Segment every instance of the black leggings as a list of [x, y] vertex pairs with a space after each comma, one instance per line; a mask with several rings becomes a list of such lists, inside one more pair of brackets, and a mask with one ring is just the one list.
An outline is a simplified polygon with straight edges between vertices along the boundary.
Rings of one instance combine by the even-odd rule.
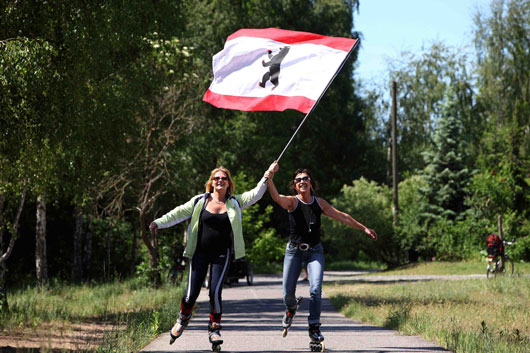
[[224, 282], [228, 272], [230, 261], [230, 250], [228, 247], [225, 252], [221, 254], [212, 255], [207, 253], [201, 249], [197, 249], [192, 258], [189, 268], [189, 278], [186, 293], [182, 301], [182, 306], [191, 311], [200, 293], [200, 291], [206, 277], [209, 263], [210, 265], [209, 289], [210, 305], [210, 314], [217, 316], [222, 315], [222, 291]]

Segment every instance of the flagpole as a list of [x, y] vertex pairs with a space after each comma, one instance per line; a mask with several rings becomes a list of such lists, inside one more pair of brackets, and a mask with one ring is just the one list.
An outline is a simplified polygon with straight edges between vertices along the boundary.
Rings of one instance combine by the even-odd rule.
[[353, 51], [357, 46], [360, 40], [361, 39], [357, 39], [357, 40], [350, 50], [345, 58], [339, 67], [329, 81], [327, 85], [313, 105], [309, 111], [305, 116], [284, 148], [275, 162], [279, 162], [279, 161], [289, 146], [301, 127], [304, 123], [311, 112], [313, 112], [315, 108], [318, 104], [320, 100], [342, 68], [350, 56]]

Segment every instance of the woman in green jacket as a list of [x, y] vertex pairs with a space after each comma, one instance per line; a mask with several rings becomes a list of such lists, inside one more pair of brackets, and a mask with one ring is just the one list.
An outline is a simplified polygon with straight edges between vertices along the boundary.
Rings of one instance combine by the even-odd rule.
[[227, 274], [232, 252], [236, 260], [245, 256], [245, 248], [242, 230], [241, 217], [241, 210], [255, 203], [261, 199], [267, 188], [267, 181], [273, 177], [272, 169], [267, 170], [262, 178], [254, 189], [237, 195], [233, 195], [235, 186], [228, 169], [221, 166], [212, 170], [206, 185], [206, 193], [194, 197], [187, 202], [152, 222], [149, 227], [151, 232], [155, 232], [159, 229], [169, 227], [191, 218], [184, 256], [190, 259], [188, 283], [186, 293], [182, 299], [180, 313], [177, 322], [170, 332], [171, 337], [170, 344], [174, 342], [182, 333], [187, 326], [192, 314], [192, 310], [207, 274], [207, 269], [210, 264], [210, 281], [209, 285], [210, 311], [209, 338], [211, 343], [218, 346], [223, 342], [219, 331], [221, 327], [222, 303], [221, 295], [224, 281]]

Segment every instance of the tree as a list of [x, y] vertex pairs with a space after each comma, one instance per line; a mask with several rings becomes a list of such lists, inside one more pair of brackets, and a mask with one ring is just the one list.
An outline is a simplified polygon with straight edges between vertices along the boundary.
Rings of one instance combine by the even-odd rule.
[[464, 201], [468, 193], [467, 186], [470, 180], [470, 172], [466, 167], [462, 139], [462, 126], [457, 107], [454, 103], [453, 90], [447, 89], [446, 98], [442, 108], [441, 116], [437, 119], [431, 148], [423, 154], [426, 166], [423, 174], [426, 186], [420, 190], [422, 195], [426, 200], [425, 208], [421, 214], [428, 222], [443, 219], [454, 220], [461, 219], [466, 209]]
[[530, 194], [527, 178], [530, 172], [530, 105], [530, 36], [530, 4], [523, 0], [494, 0], [491, 4], [491, 15], [477, 13], [475, 19], [475, 46], [477, 55], [479, 96], [478, 97], [482, 112], [481, 117], [487, 124], [487, 129], [479, 145], [482, 146], [480, 158], [482, 168], [486, 173], [511, 172], [518, 190], [514, 198], [514, 209], [522, 213], [523, 219], [530, 208]]
[[[143, 72], [142, 53], [151, 53], [151, 45], [146, 41], [148, 33], [170, 33], [181, 30], [179, 2], [169, 1], [148, 2], [132, 1], [125, 6], [120, 3], [87, 3], [50, 1], [41, 3], [11, 2], [6, 9], [7, 16], [2, 16], [0, 29], [1, 46], [9, 49], [2, 53], [2, 80], [7, 83], [1, 99], [5, 101], [7, 109], [2, 114], [2, 127], [6, 126], [6, 154], [11, 162], [18, 162], [26, 168], [29, 178], [19, 178], [28, 181], [43, 206], [44, 195], [51, 203], [59, 198], [68, 199], [77, 209], [77, 215], [93, 212], [98, 186], [105, 174], [113, 170], [115, 160], [130, 148], [127, 137], [137, 131], [132, 123], [151, 96], [154, 88], [144, 86], [141, 77]], [[77, 275], [83, 263], [80, 250], [81, 235], [77, 233], [73, 242], [75, 267]], [[45, 213], [39, 213], [42, 218], [40, 224], [45, 224]], [[87, 232], [85, 245], [91, 246]], [[38, 261], [44, 267], [45, 261]]]
[[[13, 222], [7, 222], [6, 217], [5, 201], [6, 190], [1, 190], [0, 193], [0, 312], [4, 312], [9, 310], [6, 287], [5, 275], [6, 271], [6, 262], [11, 255], [18, 235], [19, 222], [25, 201], [26, 193], [26, 189], [24, 189], [20, 196], [20, 202]], [[4, 234], [6, 234], [6, 229], [12, 235], [7, 246], [4, 251]]]
[[[184, 138], [197, 128], [201, 122], [193, 113], [197, 104], [186, 98], [196, 83], [196, 76], [188, 74], [193, 58], [190, 48], [183, 46], [177, 38], [164, 39], [156, 37], [148, 40], [152, 49], [142, 61], [142, 66], [147, 63], [142, 75], [153, 87], [152, 97], [138, 113], [135, 123], [136, 133], [129, 136], [130, 151], [117, 161], [118, 167], [115, 173], [111, 174], [103, 181], [101, 198], [107, 194], [111, 197], [105, 206], [107, 213], [121, 216], [129, 211], [138, 212], [138, 222], [141, 236], [148, 250], [149, 262], [152, 272], [151, 282], [156, 285], [161, 283], [159, 264], [159, 247], [157, 235], [148, 233], [149, 218], [155, 211], [160, 197], [170, 191], [185, 190], [184, 184], [177, 185], [175, 181], [185, 179], [186, 171], [181, 171], [183, 155], [178, 150], [184, 146]], [[155, 87], [160, 87], [161, 91], [157, 92]]]
[[51, 191], [56, 180], [57, 170], [54, 162], [62, 150], [53, 148], [54, 134], [49, 117], [45, 110], [47, 106], [46, 96], [50, 89], [50, 82], [54, 74], [45, 69], [51, 64], [56, 53], [55, 49], [48, 41], [37, 39], [30, 39], [22, 37], [8, 39], [0, 41], [2, 68], [0, 72], [0, 80], [2, 84], [2, 102], [3, 109], [0, 118], [3, 134], [3, 138], [0, 144], [0, 159], [11, 167], [0, 175], [2, 185], [11, 188], [28, 190], [37, 196], [39, 208], [37, 216], [41, 222], [36, 230], [36, 269], [39, 284], [45, 284], [47, 280], [45, 222], [41, 217], [45, 217], [44, 194]]
[[[467, 143], [472, 155], [475, 148], [473, 142], [482, 132], [483, 124], [475, 112], [473, 78], [468, 69], [470, 63], [466, 55], [456, 49], [448, 47], [440, 42], [425, 48], [423, 53], [417, 56], [409, 52], [403, 53], [400, 59], [391, 63], [389, 77], [389, 82], [396, 81], [398, 97], [398, 140], [400, 153], [399, 162], [401, 172], [421, 170], [425, 167], [421, 153], [428, 147], [428, 142], [433, 134], [437, 119], [442, 113], [445, 92], [450, 86], [453, 91], [453, 103], [458, 111], [463, 131], [462, 137]], [[379, 89], [388, 91], [390, 85]]]

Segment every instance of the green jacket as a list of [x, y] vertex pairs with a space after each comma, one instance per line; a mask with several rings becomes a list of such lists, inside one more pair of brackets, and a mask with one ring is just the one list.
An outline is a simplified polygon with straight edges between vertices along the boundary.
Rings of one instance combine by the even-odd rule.
[[[208, 195], [208, 193], [195, 196], [187, 202], [175, 208], [163, 216], [154, 221], [160, 229], [169, 227], [191, 218], [190, 224], [188, 228], [188, 237], [184, 252], [184, 256], [191, 259], [196, 249], [198, 236], [200, 217], [205, 205], [205, 201]], [[245, 247], [242, 229], [241, 210], [242, 210], [255, 203], [261, 199], [266, 190], [266, 179], [262, 178], [254, 189], [238, 195], [231, 195], [226, 202], [227, 213], [231, 224], [232, 230], [233, 251], [236, 260], [245, 256]]]

